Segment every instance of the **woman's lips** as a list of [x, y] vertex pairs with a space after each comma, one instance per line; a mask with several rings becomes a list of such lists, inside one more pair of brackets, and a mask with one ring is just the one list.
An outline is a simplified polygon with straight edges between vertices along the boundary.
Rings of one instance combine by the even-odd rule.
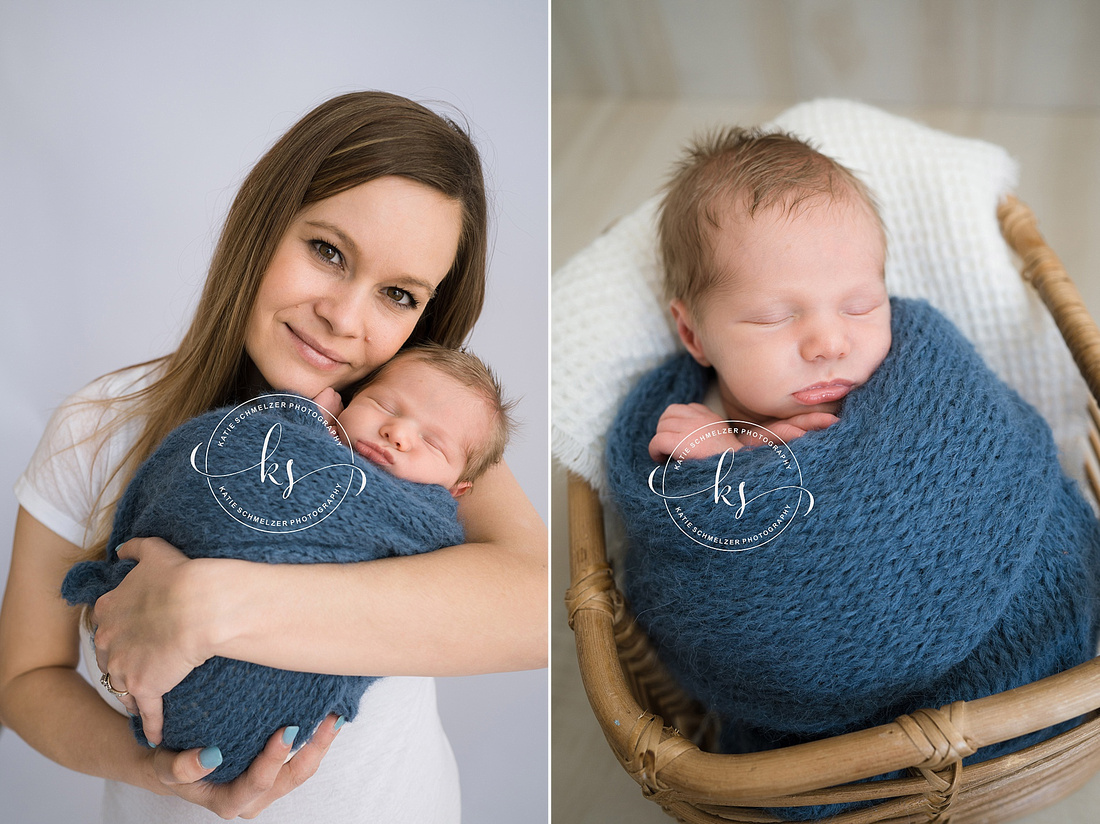
[[386, 450], [376, 445], [366, 441], [361, 440], [357, 440], [355, 446], [355, 451], [363, 457], [372, 463], [383, 466], [388, 466], [393, 464], [393, 459]]
[[791, 394], [800, 403], [808, 406], [838, 401], [843, 398], [850, 392], [854, 385], [851, 381], [843, 380], [837, 380], [828, 382], [811, 385]]
[[322, 347], [315, 341], [304, 334], [287, 325], [292, 342], [303, 360], [316, 368], [326, 371], [333, 371], [346, 364], [334, 353]]

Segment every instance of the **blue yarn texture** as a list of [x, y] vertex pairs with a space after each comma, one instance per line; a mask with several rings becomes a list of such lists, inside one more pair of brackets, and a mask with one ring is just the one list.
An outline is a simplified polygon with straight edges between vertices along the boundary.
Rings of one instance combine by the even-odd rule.
[[[324, 502], [338, 483], [348, 494], [326, 517], [299, 531], [261, 531], [232, 519], [212, 493], [206, 478], [191, 466], [191, 454], [196, 445], [206, 445], [231, 408], [219, 409], [193, 419], [174, 429], [136, 473], [117, 507], [109, 548], [135, 537], [160, 536], [192, 558], [231, 558], [270, 563], [349, 563], [400, 555], [417, 554], [464, 542], [455, 500], [443, 486], [412, 483], [387, 474], [338, 443], [306, 408], [317, 410], [310, 400], [301, 399], [300, 407], [265, 410], [248, 417], [249, 437], [237, 430], [217, 449], [218, 467], [253, 470], [232, 476], [233, 500], [248, 501], [271, 522], [290, 521], [313, 507], [302, 502]], [[224, 760], [207, 778], [220, 784], [242, 774], [280, 726], [299, 726], [296, 746], [304, 745], [329, 713], [354, 719], [363, 693], [378, 678], [293, 672], [215, 656], [200, 666], [164, 696], [163, 745], [173, 750], [219, 746]], [[119, 559], [112, 548], [105, 560], [75, 564], [64, 580], [62, 594], [70, 604], [89, 604], [118, 585], [136, 563]], [[262, 442], [255, 435], [276, 426], [277, 449], [267, 466], [274, 467], [283, 487], [276, 487], [270, 474], [263, 481], [258, 467]], [[297, 475], [291, 495], [284, 499], [287, 459], [293, 459]], [[139, 718], [131, 717], [131, 727], [139, 743], [147, 744]]]
[[[1051, 433], [1041, 416], [990, 371], [969, 342], [937, 311], [922, 301], [893, 299], [892, 349], [872, 378], [845, 398], [838, 423], [787, 444], [801, 470], [800, 478], [767, 444], [738, 450], [723, 482], [732, 507], [714, 499], [718, 458], [684, 460], [656, 473], [655, 489], [710, 493], [675, 499], [668, 509], [646, 482], [656, 466], [646, 454], [660, 415], [670, 403], [702, 402], [711, 373], [684, 354], [646, 375], [627, 397], [609, 434], [607, 461], [612, 494], [629, 534], [624, 590], [639, 622], [679, 684], [722, 718], [722, 749], [734, 752], [765, 750], [888, 722], [906, 712], [994, 694], [1075, 666], [1096, 654], [1100, 530], [1091, 509], [1059, 465]], [[798, 484], [814, 495], [814, 505], [791, 488], [750, 501], [737, 519], [741, 481], [745, 495]], [[748, 544], [715, 548], [706, 536], [746, 539]], [[984, 749], [971, 760], [981, 760], [1022, 745]], [[786, 526], [753, 543], [748, 537], [776, 523]], [[693, 540], [680, 528], [688, 522], [700, 530]], [[794, 505], [797, 513], [782, 519], [782, 507]], [[680, 526], [669, 514], [682, 507]]]

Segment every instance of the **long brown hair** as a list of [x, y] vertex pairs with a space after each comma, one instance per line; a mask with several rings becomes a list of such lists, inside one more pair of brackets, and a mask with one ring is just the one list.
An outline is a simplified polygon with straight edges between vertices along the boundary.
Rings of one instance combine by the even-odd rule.
[[[172, 429], [188, 419], [240, 398], [251, 364], [244, 345], [247, 323], [261, 282], [277, 246], [296, 215], [304, 207], [377, 178], [396, 175], [428, 185], [462, 205], [462, 226], [455, 260], [404, 346], [429, 342], [452, 348], [462, 345], [481, 311], [484, 295], [488, 236], [486, 195], [480, 157], [467, 131], [450, 119], [399, 95], [369, 91], [345, 94], [326, 101], [302, 118], [262, 157], [243, 182], [227, 216], [193, 320], [176, 351], [159, 361], [156, 380], [145, 389], [103, 403], [125, 402], [123, 411], [109, 424], [111, 433], [133, 419], [142, 419], [140, 435], [110, 476], [120, 480], [120, 490]], [[102, 490], [96, 500], [97, 522], [89, 525], [94, 538], [84, 557], [102, 558], [116, 501], [104, 502]]]

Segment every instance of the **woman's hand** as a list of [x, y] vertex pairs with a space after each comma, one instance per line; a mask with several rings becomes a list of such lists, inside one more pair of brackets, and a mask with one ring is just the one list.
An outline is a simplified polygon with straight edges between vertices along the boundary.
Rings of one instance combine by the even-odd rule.
[[162, 697], [211, 655], [205, 651], [204, 635], [212, 610], [203, 603], [201, 588], [193, 582], [192, 568], [195, 563], [165, 541], [157, 538], [138, 538], [119, 546], [119, 557], [139, 562], [116, 589], [102, 596], [94, 606], [96, 660], [101, 671], [109, 674], [112, 687], [123, 695], [118, 698], [130, 713], [140, 715], [146, 737], [153, 744], [160, 744], [162, 728]]
[[202, 781], [216, 766], [204, 767], [200, 758], [205, 751], [208, 764], [210, 756], [221, 757], [208, 750], [188, 750], [179, 753], [159, 748], [152, 756], [155, 774], [162, 784], [162, 792], [174, 794], [190, 802], [206, 807], [224, 819], [254, 818], [274, 801], [302, 784], [314, 774], [337, 733], [337, 717], [330, 715], [319, 727], [309, 742], [287, 761], [293, 742], [287, 743], [283, 736], [284, 730], [279, 730], [269, 740], [265, 748], [244, 773], [229, 783], [219, 784]]

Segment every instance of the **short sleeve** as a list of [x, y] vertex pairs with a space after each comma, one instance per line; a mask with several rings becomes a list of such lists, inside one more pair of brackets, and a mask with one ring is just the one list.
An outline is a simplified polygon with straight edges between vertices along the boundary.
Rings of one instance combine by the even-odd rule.
[[116, 428], [109, 426], [125, 409], [124, 402], [113, 399], [145, 387], [150, 383], [152, 367], [138, 366], [99, 378], [66, 400], [53, 414], [29, 464], [13, 487], [20, 505], [37, 520], [59, 536], [81, 547], [89, 545], [94, 538], [98, 506], [110, 505], [121, 491], [121, 479], [111, 475], [140, 432], [140, 421], [134, 420]]

